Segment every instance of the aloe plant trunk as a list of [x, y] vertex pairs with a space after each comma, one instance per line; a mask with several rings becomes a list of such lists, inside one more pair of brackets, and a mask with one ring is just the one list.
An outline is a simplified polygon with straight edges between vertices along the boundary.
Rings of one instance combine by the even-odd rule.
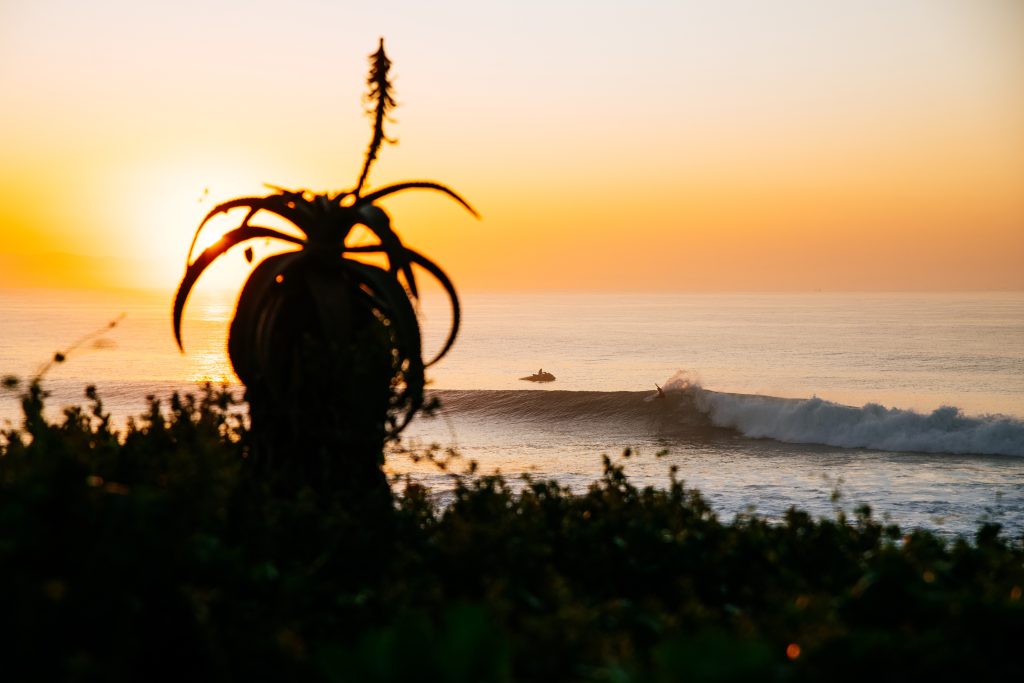
[[389, 490], [381, 469], [394, 366], [387, 326], [375, 313], [353, 279], [337, 264], [306, 257], [288, 262], [283, 257], [272, 257], [258, 266], [243, 289], [230, 330], [229, 354], [236, 371], [246, 386], [250, 409], [253, 465], [285, 480], [342, 490], [352, 495]]

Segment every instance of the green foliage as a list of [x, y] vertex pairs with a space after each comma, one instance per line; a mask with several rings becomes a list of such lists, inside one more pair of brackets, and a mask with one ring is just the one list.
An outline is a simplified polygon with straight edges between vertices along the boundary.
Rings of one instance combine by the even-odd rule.
[[394, 498], [394, 515], [356, 516], [343, 495], [312, 487], [280, 494], [272, 479], [252, 475], [247, 425], [231, 396], [208, 387], [199, 395], [151, 401], [147, 411], [116, 432], [95, 391], [88, 390], [86, 408], [69, 408], [56, 423], [43, 418], [44, 391], [34, 382], [24, 396], [25, 423], [0, 435], [0, 647], [5, 680], [142, 680], [477, 681], [540, 680], [663, 681], [928, 679], [1017, 680], [1024, 671], [1014, 650], [1023, 626], [1024, 547], [985, 524], [973, 540], [946, 541], [923, 530], [907, 534], [875, 521], [864, 507], [853, 518], [816, 519], [794, 508], [776, 525], [749, 514], [722, 522], [699, 494], [675, 477], [666, 489], [636, 488], [626, 477], [623, 460], [605, 459], [604, 475], [585, 492], [574, 493], [555, 482], [527, 478], [514, 486], [499, 476], [458, 476], [450, 502], [439, 506], [431, 493], [410, 480]]

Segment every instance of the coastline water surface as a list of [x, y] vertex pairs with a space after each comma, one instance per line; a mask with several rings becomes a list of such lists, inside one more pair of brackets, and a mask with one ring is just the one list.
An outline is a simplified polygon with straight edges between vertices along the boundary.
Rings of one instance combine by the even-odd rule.
[[[699, 487], [724, 517], [752, 510], [776, 518], [792, 504], [817, 514], [832, 514], [834, 489], [847, 510], [863, 502], [900, 525], [927, 527], [947, 534], [970, 533], [981, 519], [996, 521], [1018, 536], [1024, 528], [1024, 293], [896, 294], [796, 294], [469, 294], [464, 297], [464, 326], [453, 352], [429, 372], [442, 407], [436, 417], [414, 421], [402, 441], [405, 448], [452, 447], [487, 471], [553, 478], [579, 490], [601, 475], [601, 455], [635, 449], [625, 470], [637, 484], [663, 485], [673, 464], [686, 483]], [[120, 419], [143, 410], [146, 395], [192, 390], [205, 381], [237, 387], [224, 351], [233, 294], [205, 293], [189, 303], [183, 332], [187, 355], [180, 355], [171, 336], [169, 294], [0, 291], [0, 374], [30, 378], [56, 353], [88, 338], [45, 375], [50, 418], [59, 418], [61, 405], [81, 402], [85, 385], [95, 383], [108, 409]], [[395, 452], [387, 464], [393, 473], [411, 473], [442, 493], [452, 487], [450, 476]], [[450, 315], [440, 302], [428, 299], [421, 308], [428, 354], [441, 343]], [[0, 419], [18, 423], [17, 392], [0, 394]], [[518, 379], [542, 368], [555, 374], [557, 381], [540, 387]], [[668, 390], [664, 399], [655, 398], [655, 382]], [[90, 338], [123, 313], [116, 327]]]

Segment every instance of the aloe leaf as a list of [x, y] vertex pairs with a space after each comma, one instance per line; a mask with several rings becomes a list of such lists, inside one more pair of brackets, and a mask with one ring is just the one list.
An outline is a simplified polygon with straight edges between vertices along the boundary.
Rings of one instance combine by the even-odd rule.
[[271, 310], [273, 298], [268, 293], [278, 282], [277, 278], [306, 255], [303, 250], [277, 254], [266, 258], [254, 269], [245, 283], [238, 299], [228, 338], [228, 352], [233, 366], [240, 379], [248, 385], [260, 376], [272, 354], [271, 341], [275, 316]]
[[449, 188], [441, 184], [429, 181], [409, 181], [384, 187], [376, 190], [364, 196], [357, 204], [361, 204], [364, 202], [371, 202], [397, 192], [409, 189], [431, 189], [444, 193], [459, 203], [465, 208], [475, 217], [480, 217], [476, 210], [465, 200], [455, 192]]
[[453, 284], [444, 271], [430, 259], [411, 249], [406, 249], [407, 253], [411, 261], [427, 270], [441, 285], [448, 294], [452, 309], [452, 324], [446, 342], [438, 353], [429, 362], [425, 363], [425, 367], [430, 367], [444, 357], [453, 345], [461, 323], [461, 309], [458, 296]]
[[388, 317], [394, 327], [400, 354], [405, 358], [413, 358], [421, 355], [421, 339], [417, 317], [405, 291], [395, 277], [390, 273], [372, 265], [346, 259], [345, 266], [354, 273], [357, 279], [368, 285], [372, 293], [383, 302], [382, 312]]
[[404, 275], [413, 297], [418, 297], [418, 291], [407, 253], [406, 249], [397, 233], [391, 227], [390, 218], [384, 210], [372, 204], [357, 205], [357, 214], [360, 218], [359, 223], [364, 226], [378, 238], [389, 260], [389, 267], [392, 273], [400, 272]]
[[304, 245], [305, 241], [269, 228], [254, 226], [242, 226], [226, 233], [215, 243], [203, 251], [195, 261], [188, 265], [176, 295], [173, 311], [173, 324], [175, 339], [179, 347], [183, 351], [180, 331], [181, 325], [181, 318], [186, 301], [193, 286], [200, 276], [211, 263], [237, 244], [256, 238], [274, 238], [299, 245]]
[[346, 253], [383, 253], [387, 251], [383, 245], [377, 244], [373, 244], [369, 245], [363, 245], [351, 247], [345, 246], [342, 251]]
[[396, 422], [394, 434], [398, 433], [409, 423], [416, 411], [422, 406], [425, 383], [421, 336], [415, 311], [404, 290], [392, 274], [374, 266], [348, 260], [345, 265], [369, 287], [371, 295], [383, 302], [382, 313], [387, 317], [394, 329], [393, 337], [403, 365], [403, 376], [406, 386], [405, 392], [396, 403], [406, 404], [402, 418]]
[[260, 211], [266, 211], [277, 215], [291, 222], [308, 237], [308, 232], [304, 224], [306, 219], [313, 218], [313, 214], [306, 207], [307, 202], [297, 193], [277, 194], [264, 197], [244, 197], [224, 202], [214, 207], [205, 216], [195, 231], [186, 260], [190, 260], [201, 231], [210, 220], [221, 213], [226, 213], [236, 208], [246, 207], [250, 209], [239, 227], [245, 227], [254, 215]]
[[[215, 216], [231, 209], [221, 209], [225, 205], [221, 204], [210, 211], [203, 219], [197, 228], [191, 241], [186, 257], [186, 263], [191, 263], [194, 250], [202, 230], [209, 221]], [[252, 207], [240, 225], [247, 225], [249, 220], [258, 212], [259, 208]]]
[[308, 230], [307, 221], [316, 219], [319, 215], [314, 210], [312, 201], [306, 199], [301, 192], [286, 192], [275, 195], [269, 195], [263, 198], [264, 204], [261, 209], [276, 214], [292, 223], [308, 236]]

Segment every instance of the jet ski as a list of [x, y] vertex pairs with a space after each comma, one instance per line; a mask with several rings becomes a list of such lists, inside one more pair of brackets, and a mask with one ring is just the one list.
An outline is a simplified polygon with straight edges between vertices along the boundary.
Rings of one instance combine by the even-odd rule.
[[556, 377], [551, 373], [542, 370], [531, 375], [519, 378], [521, 380], [535, 382], [550, 382], [555, 381]]

